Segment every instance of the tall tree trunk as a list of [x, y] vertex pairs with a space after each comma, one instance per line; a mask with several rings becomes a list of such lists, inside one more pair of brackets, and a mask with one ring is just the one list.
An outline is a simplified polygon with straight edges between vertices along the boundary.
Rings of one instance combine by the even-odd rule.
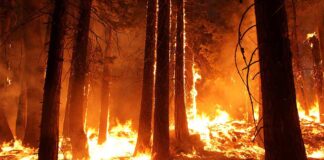
[[85, 119], [84, 114], [86, 106], [84, 104], [86, 97], [87, 92], [86, 87], [86, 78], [88, 70], [88, 43], [89, 31], [90, 19], [92, 0], [81, 0], [80, 2], [79, 21], [77, 26], [77, 30], [73, 52], [72, 59], [72, 73], [71, 71], [72, 80], [71, 82], [72, 88], [69, 113], [70, 117], [70, 134], [72, 146], [73, 159], [87, 159], [88, 153], [87, 138], [84, 129], [84, 123]]
[[27, 114], [27, 94], [25, 80], [23, 79], [21, 79], [21, 91], [19, 97], [18, 107], [17, 111], [16, 128], [16, 135], [17, 139], [22, 140], [23, 140], [26, 126]]
[[135, 153], [145, 152], [145, 151], [150, 149], [150, 144], [152, 129], [152, 117], [153, 103], [154, 69], [155, 54], [156, 46], [156, 36], [157, 4], [157, 0], [147, 0], [147, 14], [146, 35], [145, 48], [144, 63], [144, 67], [142, 89], [142, 94], [140, 114], [137, 143], [136, 146]]
[[41, 160], [57, 160], [58, 158], [59, 129], [59, 112], [60, 104], [61, 82], [62, 71], [63, 63], [64, 43], [64, 39], [66, 23], [66, 0], [54, 0], [54, 10], [52, 16], [52, 23], [50, 36], [48, 56], [46, 76], [45, 81], [43, 101], [41, 126], [40, 141], [38, 157]]
[[284, 0], [265, 0], [261, 1], [255, 0], [255, 10], [257, 26], [257, 33], [259, 48], [261, 78], [262, 94], [264, 133], [265, 157], [266, 160], [282, 160], [287, 159], [302, 160], [306, 160], [306, 156], [305, 149], [301, 133], [297, 108], [296, 103], [296, 99], [293, 76], [292, 69], [292, 64], [289, 38], [288, 34], [287, 15], [285, 8]]
[[[44, 45], [39, 44], [44, 44], [42, 31], [46, 28], [41, 24], [43, 23], [41, 17], [28, 23], [28, 25], [24, 26], [24, 33], [23, 37], [26, 54], [26, 64], [25, 73], [26, 77], [27, 101], [27, 120], [25, 134], [23, 141], [24, 145], [36, 148], [39, 146], [40, 128], [40, 119], [41, 114], [42, 100], [44, 77], [44, 68], [41, 57], [44, 55]], [[22, 0], [22, 6], [24, 6], [22, 10], [23, 17], [25, 20], [30, 18], [30, 16], [34, 14], [35, 10], [40, 9], [43, 1], [28, 1]]]
[[[65, 138], [69, 138], [70, 136], [70, 124], [69, 126], [70, 118], [70, 114], [69, 116], [70, 110], [71, 97], [72, 91], [72, 85], [73, 77], [71, 76], [72, 74], [72, 70], [69, 78], [69, 79], [67, 98], [65, 110], [63, 126], [63, 137]], [[71, 67], [72, 69], [72, 66]]]
[[[324, 57], [324, 14], [323, 12], [320, 16], [319, 32], [320, 45], [321, 49], [321, 56], [323, 61]], [[320, 121], [323, 122], [324, 122], [324, 105], [320, 105], [319, 107]], [[324, 10], [324, 7], [320, 8], [323, 10]]]
[[184, 1], [182, 0], [177, 0], [177, 9], [178, 7], [177, 16], [177, 39], [176, 56], [175, 77], [175, 131], [175, 136], [177, 141], [179, 142], [183, 142], [187, 140], [188, 140], [189, 135], [187, 117], [186, 112], [185, 99], [184, 78]]
[[154, 160], [165, 160], [169, 159], [169, 53], [170, 45], [169, 47], [170, 33], [170, 0], [159, 0], [158, 3], [159, 8], [158, 9], [158, 26], [157, 49], [157, 63], [156, 70], [155, 93], [155, 98], [154, 119], [153, 152], [152, 152]]
[[101, 91], [101, 108], [100, 115], [99, 132], [98, 143], [101, 144], [105, 142], [107, 138], [108, 117], [110, 93], [110, 65], [112, 62], [112, 58], [110, 52], [111, 35], [111, 31], [109, 28], [108, 39], [108, 45], [107, 49], [104, 54], [103, 61], [103, 71]]
[[[320, 43], [318, 38], [315, 35], [309, 39], [311, 46], [312, 53], [314, 65], [314, 71], [315, 87], [320, 111], [324, 107], [324, 103], [323, 86], [323, 70], [321, 54], [320, 49]], [[320, 115], [320, 117], [321, 121], [322, 119]], [[320, 114], [321, 115], [321, 112], [319, 112]]]
[[302, 61], [299, 48], [298, 34], [297, 31], [297, 13], [296, 6], [297, 0], [288, 0], [290, 1], [286, 1], [286, 6], [288, 14], [289, 19], [291, 19], [290, 21], [288, 20], [288, 28], [293, 28], [290, 32], [291, 36], [291, 46], [293, 63], [294, 83], [295, 81], [297, 99], [299, 100], [303, 107], [306, 115], [309, 115], [309, 104], [308, 106], [307, 98], [305, 94], [304, 77], [303, 71], [301, 63]]

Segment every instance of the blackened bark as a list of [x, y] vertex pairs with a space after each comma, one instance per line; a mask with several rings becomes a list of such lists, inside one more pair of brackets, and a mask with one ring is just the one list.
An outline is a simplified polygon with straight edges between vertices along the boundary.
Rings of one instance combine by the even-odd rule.
[[0, 108], [0, 134], [1, 132], [0, 140], [0, 144], [4, 143], [5, 142], [9, 142], [13, 140], [14, 140], [14, 138], [7, 121], [7, 119], [2, 108]]
[[110, 55], [110, 45], [109, 45], [111, 42], [111, 30], [109, 30], [108, 37], [108, 50], [106, 51], [105, 52], [103, 59], [103, 71], [101, 91], [101, 105], [100, 118], [99, 129], [98, 144], [101, 144], [105, 142], [107, 138], [108, 117], [109, 109], [110, 89], [110, 64], [112, 63], [112, 59]]
[[86, 80], [88, 69], [88, 61], [87, 63], [88, 55], [88, 41], [90, 21], [91, 10], [92, 0], [81, 0], [80, 2], [79, 21], [77, 26], [77, 30], [76, 34], [75, 41], [72, 58], [72, 71], [71, 73], [72, 79], [71, 83], [72, 87], [70, 108], [69, 112], [70, 118], [70, 134], [72, 146], [73, 159], [87, 159], [89, 155], [88, 153], [87, 138], [84, 129], [84, 123], [85, 119], [84, 115], [85, 111], [85, 103], [87, 91], [86, 88]]
[[58, 159], [59, 128], [59, 113], [60, 103], [61, 83], [61, 79], [63, 63], [64, 41], [66, 18], [66, 0], [54, 0], [54, 9], [52, 17], [50, 38], [48, 55], [47, 68], [45, 81], [43, 101], [41, 126], [40, 141], [38, 157], [41, 160], [54, 160]]
[[285, 8], [284, 0], [263, 0], [261, 1], [255, 0], [255, 10], [257, 25], [257, 33], [259, 48], [262, 94], [264, 131], [265, 159], [268, 160], [283, 160], [287, 159], [302, 160], [307, 160], [306, 156], [305, 149], [301, 133], [297, 108], [296, 103], [296, 99], [292, 69], [292, 64], [289, 38], [288, 33], [287, 16]]
[[[324, 103], [323, 86], [323, 68], [321, 55], [320, 48], [320, 43], [318, 38], [315, 35], [309, 39], [309, 43], [311, 44], [312, 56], [313, 56], [314, 68], [315, 89], [316, 91], [320, 111], [324, 107]], [[324, 112], [319, 112], [320, 115]], [[323, 117], [320, 116], [320, 117], [321, 121]]]
[[186, 112], [185, 99], [184, 78], [184, 4], [183, 0], [177, 0], [177, 9], [178, 7], [177, 16], [177, 39], [176, 56], [175, 77], [175, 131], [175, 136], [177, 141], [179, 142], [183, 142], [187, 140], [188, 140], [189, 135], [187, 117]]
[[170, 38], [170, 0], [158, 0], [158, 26], [157, 49], [157, 65], [156, 69], [155, 92], [155, 101], [154, 116], [153, 149], [152, 154], [154, 160], [165, 160], [169, 159], [169, 52], [170, 46], [169, 42]]
[[156, 36], [157, 4], [157, 0], [147, 0], [147, 14], [146, 37], [145, 46], [144, 65], [143, 80], [141, 106], [139, 123], [137, 143], [136, 146], [135, 153], [145, 152], [145, 151], [150, 149], [150, 143], [152, 132], [152, 121], [153, 99], [154, 73], [155, 49], [156, 51]]

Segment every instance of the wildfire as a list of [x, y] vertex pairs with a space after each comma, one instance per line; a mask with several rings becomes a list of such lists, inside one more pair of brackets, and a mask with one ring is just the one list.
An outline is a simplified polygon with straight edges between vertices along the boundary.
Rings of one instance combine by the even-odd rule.
[[[188, 110], [188, 125], [191, 135], [198, 135], [203, 144], [203, 149], [205, 152], [218, 153], [228, 158], [243, 159], [264, 159], [264, 149], [254, 140], [255, 129], [252, 123], [242, 120], [241, 121], [235, 120], [226, 112], [222, 110], [220, 105], [215, 105], [214, 113], [207, 114], [205, 113], [198, 114], [197, 110], [196, 97], [198, 93], [196, 89], [196, 83], [201, 77], [193, 65], [194, 85], [190, 93], [193, 99], [193, 104]], [[96, 129], [88, 129], [87, 134], [89, 149], [90, 159], [95, 160], [131, 159], [132, 160], [147, 160], [151, 159], [151, 152], [140, 153], [135, 157], [132, 156], [136, 145], [137, 133], [131, 128], [133, 122], [129, 121], [124, 124], [119, 124], [111, 129], [107, 134], [108, 136], [106, 142], [98, 146], [98, 134]], [[301, 104], [297, 102], [304, 141], [308, 157], [313, 158], [324, 158], [324, 124], [319, 122], [319, 107], [317, 101], [310, 109], [310, 114], [306, 115]], [[25, 147], [22, 145], [21, 141], [17, 140], [12, 143], [7, 143], [2, 145], [0, 151], [0, 159], [13, 159], [32, 160], [37, 159], [37, 150]], [[61, 160], [72, 159], [71, 148], [67, 146], [61, 138], [60, 142], [59, 159]], [[193, 148], [192, 153], [185, 154], [183, 153], [175, 156], [197, 159], [201, 158], [208, 159], [208, 157], [200, 152], [197, 148]], [[170, 127], [171, 131], [175, 127]]]

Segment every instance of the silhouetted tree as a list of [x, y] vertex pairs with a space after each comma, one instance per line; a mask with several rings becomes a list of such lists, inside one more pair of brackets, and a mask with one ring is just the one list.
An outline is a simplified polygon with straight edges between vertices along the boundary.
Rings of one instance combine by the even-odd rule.
[[54, 10], [52, 16], [52, 22], [50, 37], [48, 56], [46, 75], [45, 81], [43, 101], [42, 112], [41, 129], [39, 150], [38, 157], [41, 160], [54, 160], [58, 159], [59, 128], [59, 112], [60, 104], [61, 82], [62, 70], [63, 64], [64, 42], [65, 29], [66, 19], [66, 0], [54, 0]]
[[80, 3], [79, 16], [73, 51], [72, 60], [72, 69], [71, 74], [72, 78], [71, 85], [71, 94], [69, 114], [70, 116], [69, 128], [72, 146], [73, 159], [87, 159], [88, 155], [87, 139], [84, 129], [84, 125], [85, 117], [84, 118], [85, 106], [84, 102], [86, 99], [85, 91], [86, 89], [86, 78], [88, 70], [88, 64], [87, 60], [88, 56], [88, 45], [89, 31], [92, 0], [81, 0]]
[[154, 62], [155, 58], [154, 57], [156, 46], [156, 30], [157, 0], [148, 0], [147, 3], [146, 37], [145, 46], [144, 65], [142, 93], [141, 106], [139, 123], [138, 132], [138, 137], [135, 152], [143, 152], [150, 148], [150, 144], [152, 129], [152, 121], [153, 99], [154, 73]]
[[112, 51], [110, 51], [111, 35], [112, 34], [110, 29], [107, 30], [110, 30], [105, 32], [109, 32], [107, 40], [108, 40], [108, 45], [107, 49], [104, 53], [103, 60], [103, 71], [101, 91], [101, 106], [100, 115], [99, 130], [98, 143], [101, 144], [105, 142], [107, 138], [108, 118], [109, 109], [110, 89], [110, 63], [111, 65], [113, 59], [112, 58], [110, 52]]
[[154, 120], [153, 145], [153, 149], [152, 154], [154, 160], [164, 160], [169, 159], [169, 52], [170, 48], [169, 44], [170, 36], [170, 0], [158, 0], [158, 23], [157, 46], [157, 60], [156, 69], [155, 92], [155, 97]]
[[188, 140], [189, 135], [187, 117], [186, 113], [185, 98], [184, 77], [184, 4], [183, 0], [177, 0], [177, 33], [176, 40], [177, 38], [176, 53], [175, 78], [175, 128], [175, 132], [176, 140], [181, 143], [187, 140]]
[[262, 95], [263, 115], [265, 158], [267, 160], [282, 160], [284, 159], [307, 160], [299, 123], [299, 118], [296, 103], [296, 99], [292, 69], [292, 58], [288, 33], [287, 16], [284, 0], [263, 0], [261, 1], [255, 0], [255, 10], [257, 26], [257, 33], [259, 49], [260, 64]]

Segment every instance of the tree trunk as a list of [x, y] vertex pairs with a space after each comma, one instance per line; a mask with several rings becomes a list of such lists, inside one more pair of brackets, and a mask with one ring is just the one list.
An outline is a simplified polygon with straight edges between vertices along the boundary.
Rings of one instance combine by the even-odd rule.
[[61, 83], [61, 79], [63, 64], [64, 41], [66, 18], [65, 14], [66, 10], [66, 4], [65, 0], [54, 0], [54, 9], [52, 17], [52, 23], [50, 36], [48, 56], [46, 76], [45, 81], [43, 101], [41, 126], [40, 141], [38, 157], [41, 160], [54, 160], [58, 159], [59, 128], [59, 113], [60, 103]]
[[165, 160], [169, 159], [169, 53], [170, 45], [169, 47], [170, 33], [170, 0], [159, 0], [158, 3], [159, 8], [158, 9], [158, 26], [157, 49], [157, 63], [156, 70], [155, 93], [154, 123], [153, 148], [152, 154], [154, 160]]
[[19, 96], [18, 108], [17, 112], [16, 127], [16, 135], [17, 139], [22, 140], [24, 139], [24, 135], [26, 126], [27, 114], [27, 94], [25, 80], [23, 79], [21, 79], [21, 92]]
[[109, 28], [108, 39], [108, 49], [105, 51], [103, 59], [103, 73], [101, 91], [101, 107], [100, 116], [99, 131], [98, 144], [101, 144], [105, 142], [107, 138], [107, 131], [108, 123], [107, 125], [108, 119], [109, 108], [110, 88], [110, 66], [109, 66], [112, 62], [110, 51], [111, 35], [111, 31]]
[[67, 94], [67, 99], [66, 104], [64, 117], [63, 128], [63, 137], [65, 138], [69, 138], [70, 136], [69, 125], [70, 119], [70, 114], [69, 116], [70, 110], [71, 96], [72, 90], [72, 86], [71, 81], [72, 83], [72, 78], [70, 75]]
[[257, 26], [257, 33], [259, 48], [261, 78], [262, 94], [263, 112], [265, 156], [265, 160], [282, 160], [286, 159], [303, 160], [307, 160], [306, 156], [305, 149], [301, 133], [297, 108], [296, 103], [296, 98], [293, 78], [290, 45], [288, 33], [287, 16], [284, 3], [284, 0], [265, 0], [261, 1], [255, 0], [255, 10]]
[[136, 146], [135, 153], [145, 152], [146, 150], [150, 150], [150, 143], [152, 131], [152, 117], [153, 103], [154, 69], [155, 54], [156, 46], [156, 36], [157, 4], [157, 0], [147, 0], [147, 14], [146, 37], [145, 46], [144, 65], [143, 80], [141, 106], [139, 123], [137, 143]]
[[88, 70], [88, 43], [89, 31], [90, 19], [92, 0], [81, 0], [80, 2], [79, 21], [77, 26], [77, 30], [73, 52], [72, 59], [72, 71], [71, 73], [72, 79], [71, 83], [72, 87], [70, 108], [69, 112], [70, 116], [70, 132], [72, 147], [73, 159], [87, 159], [89, 155], [88, 154], [87, 138], [84, 129], [84, 123], [85, 119], [84, 115], [86, 107], [84, 103], [86, 99], [86, 78]]
[[[320, 41], [321, 53], [322, 61], [324, 57], [324, 13], [322, 13], [319, 26], [319, 37]], [[320, 105], [319, 108], [320, 120], [323, 124], [324, 120], [324, 105]]]
[[[311, 46], [312, 53], [314, 65], [314, 73], [315, 85], [315, 89], [317, 94], [318, 104], [319, 102], [320, 116], [321, 114], [321, 108], [323, 108], [324, 107], [324, 103], [323, 86], [323, 72], [322, 67], [323, 69], [322, 62], [322, 61], [320, 49], [320, 43], [317, 37], [315, 35], [309, 39]], [[322, 121], [321, 115], [320, 118]]]
[[177, 9], [178, 7], [177, 16], [177, 39], [176, 56], [175, 77], [175, 131], [175, 136], [177, 141], [181, 143], [187, 140], [188, 140], [189, 135], [187, 117], [186, 112], [185, 99], [184, 78], [184, 4], [183, 0], [177, 0]]
[[[41, 24], [43, 23], [41, 17], [28, 23], [28, 25], [24, 26], [23, 36], [26, 55], [25, 76], [26, 74], [27, 105], [27, 120], [25, 133], [23, 141], [24, 145], [29, 147], [38, 148], [39, 144], [40, 130], [40, 121], [42, 102], [44, 77], [44, 68], [41, 57], [44, 55], [44, 45], [39, 44], [44, 44], [42, 31], [46, 28]], [[22, 6], [24, 6], [22, 10], [23, 19], [30, 19], [30, 17], [34, 12], [42, 7], [40, 1], [28, 1], [22, 0]]]

